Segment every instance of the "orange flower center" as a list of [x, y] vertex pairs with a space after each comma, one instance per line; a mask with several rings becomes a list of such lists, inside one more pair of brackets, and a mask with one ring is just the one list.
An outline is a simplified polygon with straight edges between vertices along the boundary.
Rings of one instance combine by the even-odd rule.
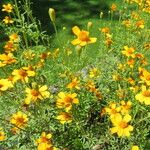
[[119, 125], [121, 128], [127, 128], [128, 126], [128, 125], [125, 121], [121, 121]]
[[2, 86], [4, 85], [0, 84], [0, 88], [4, 87]]
[[88, 42], [89, 41], [90, 41], [89, 37], [86, 31], [81, 31], [79, 35], [79, 39], [82, 41]]
[[40, 92], [36, 90], [32, 90], [31, 92], [31, 96], [32, 94], [33, 96], [38, 97], [40, 93], [38, 93]]
[[44, 137], [42, 137], [41, 140], [43, 143], [46, 143], [50, 140], [48, 138]]
[[24, 70], [19, 70], [19, 75], [23, 77], [26, 77], [28, 75], [26, 71]]
[[68, 97], [65, 98], [65, 102], [68, 103], [72, 103], [73, 99], [72, 98], [68, 96]]
[[16, 120], [17, 123], [21, 125], [24, 124], [24, 120], [25, 122], [24, 118], [20, 117], [19, 116]]
[[141, 94], [146, 97], [150, 97], [150, 91], [146, 90], [148, 91], [145, 91]]
[[111, 113], [114, 114], [118, 113], [117, 112], [116, 109], [111, 109]]

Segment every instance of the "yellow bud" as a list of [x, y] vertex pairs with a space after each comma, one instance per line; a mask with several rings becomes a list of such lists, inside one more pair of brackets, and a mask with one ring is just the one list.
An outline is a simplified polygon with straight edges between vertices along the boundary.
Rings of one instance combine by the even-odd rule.
[[55, 10], [53, 8], [49, 8], [49, 15], [52, 22], [55, 22]]
[[87, 27], [88, 31], [92, 25], [92, 22], [88, 22]]
[[103, 14], [105, 13], [101, 12], [100, 13], [100, 19], [102, 19], [103, 18]]

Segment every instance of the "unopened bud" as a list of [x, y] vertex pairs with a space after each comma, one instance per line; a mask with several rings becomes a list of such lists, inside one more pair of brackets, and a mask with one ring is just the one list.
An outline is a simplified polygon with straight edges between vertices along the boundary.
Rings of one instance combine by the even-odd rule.
[[92, 22], [88, 22], [87, 27], [88, 31], [92, 25]]
[[50, 18], [52, 22], [55, 22], [55, 10], [53, 8], [49, 8], [49, 12], [48, 10]]
[[100, 19], [104, 18], [103, 17], [103, 12], [100, 12]]

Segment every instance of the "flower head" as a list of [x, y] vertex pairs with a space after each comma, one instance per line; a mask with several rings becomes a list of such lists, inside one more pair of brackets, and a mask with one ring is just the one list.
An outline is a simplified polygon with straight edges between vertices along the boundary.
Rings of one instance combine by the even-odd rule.
[[0, 130], [0, 141], [2, 141], [6, 139], [5, 134], [2, 129], [1, 127]]
[[2, 10], [3, 11], [8, 12], [8, 13], [12, 12], [13, 8], [13, 7], [9, 2], [8, 4], [4, 4]]
[[84, 46], [91, 43], [95, 43], [97, 39], [98, 38], [93, 38], [89, 37], [89, 32], [84, 30], [80, 30], [79, 27], [75, 26], [72, 28], [73, 33], [77, 36], [77, 39], [75, 39], [71, 42], [73, 45], [77, 45]]
[[133, 131], [133, 126], [132, 126], [127, 123], [131, 120], [131, 116], [127, 114], [123, 117], [122, 118], [121, 114], [120, 114], [115, 117], [111, 119], [112, 123], [114, 127], [111, 128], [111, 132], [112, 134], [117, 133], [118, 136], [121, 137], [128, 136], [126, 137], [130, 136], [130, 132]]
[[63, 123], [68, 123], [72, 122], [72, 115], [69, 113], [65, 112], [61, 112], [56, 118], [57, 119], [61, 122], [59, 123], [65, 124]]
[[14, 22], [11, 17], [6, 16], [3, 20], [4, 23], [7, 24], [12, 24]]
[[76, 76], [67, 86], [67, 88], [71, 89], [75, 88], [79, 90], [80, 89], [79, 84], [80, 82], [77, 78]]
[[23, 113], [20, 111], [16, 112], [18, 113], [13, 114], [10, 120], [11, 124], [12, 124], [19, 128], [24, 128], [26, 125], [28, 121], [28, 119], [27, 115]]
[[140, 102], [145, 104], [146, 105], [150, 105], [150, 89], [146, 89], [146, 86], [143, 85], [142, 87], [142, 91], [135, 96], [136, 100], [138, 100]]

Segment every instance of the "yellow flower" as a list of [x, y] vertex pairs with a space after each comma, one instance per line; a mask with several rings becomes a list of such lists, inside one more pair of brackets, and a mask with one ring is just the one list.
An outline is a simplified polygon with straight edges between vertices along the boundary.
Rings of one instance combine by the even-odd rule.
[[98, 77], [99, 74], [99, 70], [96, 68], [92, 68], [91, 70], [90, 68], [89, 75], [90, 78]]
[[26, 88], [25, 92], [26, 90], [26, 96], [27, 96], [25, 100], [26, 105], [27, 104], [30, 104], [32, 100], [34, 102], [38, 100], [42, 100], [50, 97], [50, 92], [47, 91], [48, 87], [45, 85], [43, 86], [39, 86], [38, 88], [34, 88], [30, 89], [31, 88]]
[[95, 93], [97, 91], [96, 86], [94, 82], [90, 80], [88, 80], [86, 84], [87, 91], [88, 89], [90, 92], [94, 92]]
[[51, 144], [45, 143], [40, 143], [38, 146], [37, 150], [59, 150], [57, 148], [52, 146]]
[[52, 134], [48, 133], [50, 134], [46, 134], [46, 132], [42, 132], [41, 137], [38, 139], [36, 141], [37, 144], [45, 143], [49, 143], [50, 145], [51, 142]]
[[98, 29], [103, 33], [107, 34], [110, 33], [110, 29], [107, 27], [105, 27], [101, 29]]
[[122, 22], [122, 26], [123, 25], [128, 28], [131, 27], [131, 21], [129, 20], [125, 20]]
[[132, 102], [130, 101], [124, 102], [126, 101], [121, 101], [120, 104], [121, 104], [120, 108], [120, 112], [123, 114], [128, 114], [130, 110], [130, 109], [132, 106]]
[[80, 30], [79, 27], [75, 26], [72, 28], [73, 33], [77, 36], [77, 39], [75, 39], [71, 42], [73, 45], [77, 45], [84, 46], [91, 43], [95, 43], [97, 39], [98, 38], [93, 38], [89, 37], [89, 32], [84, 30]]
[[142, 73], [142, 74], [141, 78], [143, 82], [147, 84], [149, 87], [150, 85], [150, 72], [148, 72], [145, 68]]
[[20, 80], [24, 82], [27, 82], [28, 84], [28, 77], [32, 77], [35, 76], [35, 71], [34, 73], [33, 68], [29, 67], [23, 67], [20, 69], [15, 69], [12, 73], [12, 74], [14, 77], [14, 79], [15, 81]]
[[0, 54], [0, 60], [3, 62], [0, 62], [0, 67], [3, 66], [11, 64], [16, 62], [16, 60], [13, 55], [12, 53], [7, 53], [9, 54]]
[[77, 94], [75, 93], [71, 94], [69, 93], [61, 92], [58, 94], [58, 98], [56, 102], [56, 106], [59, 108], [65, 108], [66, 111], [68, 111], [72, 108], [72, 104], [78, 104], [79, 102], [80, 101], [76, 98], [77, 96]]
[[131, 68], [135, 67], [134, 66], [135, 60], [133, 59], [129, 59], [127, 62], [127, 63], [130, 67]]
[[20, 111], [16, 112], [18, 113], [13, 114], [10, 120], [11, 124], [12, 124], [19, 128], [24, 128], [26, 125], [28, 121], [28, 119], [27, 115], [23, 113]]
[[4, 141], [6, 139], [5, 134], [2, 130], [2, 128], [0, 128], [0, 141]]
[[14, 22], [11, 18], [11, 17], [6, 16], [3, 20], [4, 23], [7, 24], [12, 24]]
[[120, 106], [119, 108], [115, 102], [113, 102], [109, 104], [109, 107], [106, 107], [104, 108], [106, 113], [108, 113], [110, 116], [110, 118], [114, 118], [115, 117], [119, 114], [120, 110]]
[[79, 90], [80, 89], [79, 84], [80, 82], [77, 78], [76, 76], [71, 82], [71, 84], [70, 82], [67, 86], [67, 88], [71, 89], [75, 88]]
[[137, 21], [135, 25], [136, 25], [137, 28], [143, 29], [144, 27], [144, 20], [141, 20]]
[[16, 47], [12, 41], [9, 41], [5, 44], [4, 48], [6, 53], [8, 53], [12, 52], [16, 50]]
[[142, 87], [142, 91], [135, 96], [136, 100], [140, 101], [140, 102], [145, 104], [146, 105], [150, 105], [150, 89], [146, 89], [146, 86], [143, 85]]
[[1, 91], [5, 91], [9, 88], [12, 88], [13, 86], [11, 82], [12, 81], [10, 81], [7, 79], [0, 79], [0, 93]]
[[129, 48], [128, 46], [124, 46], [124, 51], [123, 49], [122, 54], [126, 55], [124, 56], [135, 58], [135, 54], [134, 53], [135, 49], [132, 47]]
[[8, 13], [12, 12], [13, 6], [9, 3], [5, 5], [4, 3], [2, 11], [8, 12]]
[[132, 126], [127, 123], [131, 120], [131, 116], [128, 114], [127, 114], [123, 117], [122, 118], [121, 114], [117, 115], [117, 116], [112, 118], [111, 120], [114, 127], [113, 127], [110, 129], [112, 134], [117, 133], [118, 136], [121, 137], [127, 136], [128, 137], [130, 136], [130, 132], [133, 131], [133, 126]]
[[19, 41], [19, 37], [18, 34], [14, 33], [9, 36], [10, 41], [14, 42], [18, 42]]
[[64, 124], [65, 123], [71, 123], [72, 121], [72, 115], [69, 113], [65, 112], [61, 112], [56, 118], [57, 119], [61, 122], [60, 123]]
[[131, 150], [140, 150], [138, 146], [137, 145], [133, 145], [135, 146], [132, 146]]

